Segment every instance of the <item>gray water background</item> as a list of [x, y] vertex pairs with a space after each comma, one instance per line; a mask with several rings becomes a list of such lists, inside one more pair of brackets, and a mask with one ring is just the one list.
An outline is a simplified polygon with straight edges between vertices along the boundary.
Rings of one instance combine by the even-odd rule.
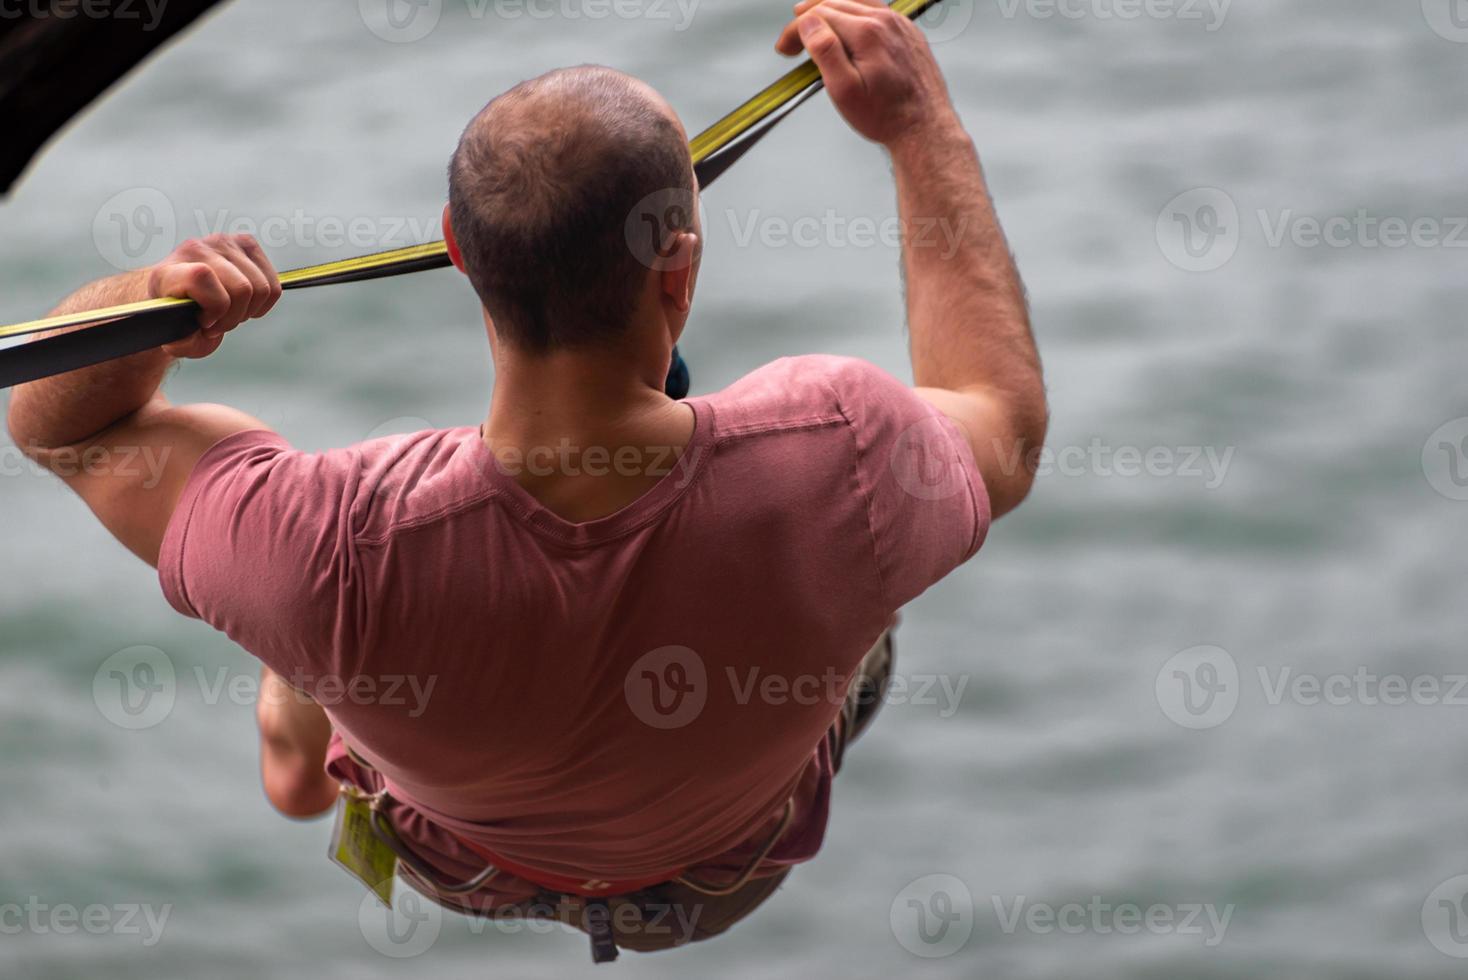
[[[1257, 215], [1463, 216], [1468, 47], [1433, 29], [1434, 0], [1237, 0], [1222, 21], [1101, 16], [1107, 5], [1070, 6], [1078, 18], [980, 0], [965, 28], [936, 48], [975, 139], [1030, 291], [1053, 403], [1053, 447], [1231, 451], [1223, 473], [1123, 476], [1096, 462], [1051, 468], [1022, 512], [998, 524], [980, 557], [909, 607], [901, 639], [904, 672], [967, 682], [957, 705], [895, 704], [840, 779], [826, 850], [738, 932], [698, 949], [623, 962], [622, 974], [653, 977], [1293, 978], [1456, 977], [1465, 967], [1429, 941], [1421, 910], [1437, 885], [1468, 870], [1468, 706], [1271, 703], [1257, 671], [1450, 677], [1463, 671], [1468, 505], [1435, 490], [1422, 465], [1433, 430], [1468, 413], [1463, 293], [1468, 254], [1459, 248], [1272, 245]], [[61, 486], [17, 464], [10, 445], [0, 490], [0, 903], [170, 906], [162, 942], [121, 935], [0, 934], [0, 976], [36, 978], [570, 977], [594, 974], [579, 936], [482, 933], [451, 919], [427, 954], [400, 962], [374, 952], [358, 927], [359, 889], [324, 859], [326, 826], [283, 822], [259, 793], [251, 706], [210, 702], [193, 675], [253, 677], [251, 660], [223, 637], [171, 613], [147, 570], [117, 547]], [[465, 120], [493, 94], [548, 67], [605, 62], [650, 80], [697, 131], [784, 70], [770, 48], [784, 5], [708, 0], [683, 16], [498, 15], [448, 0], [438, 29], [417, 43], [387, 43], [367, 28], [356, 3], [238, 0], [164, 53], [73, 126], [0, 211], [0, 320], [35, 317], [75, 284], [110, 272], [105, 219], [115, 194], [155, 188], [174, 206], [178, 237], [205, 232], [197, 217], [369, 219], [390, 248], [396, 218], [432, 232], [444, 194], [443, 166]], [[906, 375], [896, 251], [820, 231], [816, 247], [779, 243], [781, 222], [890, 218], [894, 199], [882, 153], [849, 134], [824, 99], [807, 106], [707, 195], [709, 254], [687, 345], [697, 391], [713, 391], [778, 355], [823, 351], [861, 356]], [[486, 348], [469, 291], [448, 272], [297, 295], [171, 383], [175, 399], [224, 401], [255, 413], [309, 449], [412, 426], [475, 423], [488, 405]], [[997, 910], [1018, 902], [1234, 907], [1225, 936], [1005, 931]], [[109, 723], [92, 700], [93, 675], [109, 654], [138, 644], [160, 648], [179, 666], [178, 704], [162, 725], [132, 733]], [[1170, 721], [1155, 685], [1169, 657], [1203, 643], [1224, 648], [1240, 669], [1237, 710], [1222, 725], [1195, 732]], [[1180, 270], [1165, 248], [1169, 201], [1196, 188], [1221, 189], [1239, 209], [1237, 255], [1214, 272]], [[962, 880], [973, 933], [952, 956], [917, 958], [898, 939], [902, 889], [931, 873]], [[367, 250], [297, 237], [271, 247], [281, 268]], [[769, 233], [740, 242], [749, 221]]]

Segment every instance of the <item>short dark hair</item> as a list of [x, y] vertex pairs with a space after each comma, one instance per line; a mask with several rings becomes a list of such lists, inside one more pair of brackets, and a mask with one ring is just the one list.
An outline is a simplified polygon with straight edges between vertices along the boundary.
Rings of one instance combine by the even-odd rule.
[[650, 269], [629, 246], [625, 231], [630, 213], [651, 194], [693, 189], [692, 163], [684, 136], [666, 110], [635, 79], [608, 68], [585, 66], [555, 71], [522, 83], [492, 101], [465, 130], [449, 169], [450, 222], [469, 277], [502, 339], [534, 354], [615, 342], [628, 325]]

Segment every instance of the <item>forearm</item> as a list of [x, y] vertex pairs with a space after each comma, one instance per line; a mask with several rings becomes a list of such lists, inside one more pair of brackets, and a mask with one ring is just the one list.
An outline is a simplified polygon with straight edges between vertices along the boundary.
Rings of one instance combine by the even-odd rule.
[[[12, 392], [8, 419], [11, 436], [24, 452], [41, 458], [47, 450], [72, 446], [93, 436], [141, 409], [156, 396], [172, 358], [161, 349], [157, 349], [22, 386]], [[54, 316], [132, 302], [149, 297], [149, 272], [140, 270], [91, 283], [69, 296], [53, 312]]]
[[917, 385], [959, 391], [981, 388], [1003, 394], [1012, 407], [1020, 435], [1034, 438], [1037, 428], [1042, 435], [1045, 406], [1040, 362], [1030, 327], [1024, 287], [995, 213], [976, 150], [955, 114], [944, 112], [937, 120], [890, 146], [904, 231], [903, 261], [906, 276], [911, 355]]

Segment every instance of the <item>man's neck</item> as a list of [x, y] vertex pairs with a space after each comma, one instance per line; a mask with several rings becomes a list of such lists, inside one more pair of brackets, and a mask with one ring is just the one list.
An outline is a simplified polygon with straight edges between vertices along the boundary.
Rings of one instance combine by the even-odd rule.
[[666, 396], [652, 366], [639, 366], [611, 354], [565, 353], [533, 358], [502, 352], [496, 359], [496, 379], [490, 414], [483, 430], [486, 442], [506, 472], [551, 511], [568, 520], [581, 522], [606, 516], [632, 503], [666, 475], [653, 467], [651, 461], [667, 461], [669, 448], [680, 453], [693, 436], [694, 420], [691, 408]]

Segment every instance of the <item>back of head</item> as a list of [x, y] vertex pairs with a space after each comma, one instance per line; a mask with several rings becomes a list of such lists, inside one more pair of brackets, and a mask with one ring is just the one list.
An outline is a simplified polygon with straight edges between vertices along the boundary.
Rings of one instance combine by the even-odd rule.
[[466, 129], [450, 167], [450, 221], [468, 273], [502, 341], [530, 354], [614, 344], [628, 327], [650, 270], [628, 245], [625, 226], [636, 205], [654, 193], [693, 188], [692, 166], [684, 135], [668, 109], [644, 84], [611, 69], [587, 66], [555, 71], [519, 85], [492, 101]]

